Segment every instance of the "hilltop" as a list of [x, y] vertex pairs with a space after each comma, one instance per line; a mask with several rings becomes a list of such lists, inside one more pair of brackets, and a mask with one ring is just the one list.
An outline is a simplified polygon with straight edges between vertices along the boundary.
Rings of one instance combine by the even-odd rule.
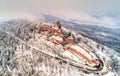
[[[103, 70], [96, 74], [97, 73], [90, 73], [77, 68], [68, 64], [65, 63], [64, 60], [58, 59], [56, 57], [60, 58], [60, 53], [64, 51], [63, 46], [61, 45], [54, 44], [53, 42], [49, 41], [46, 39], [41, 37], [40, 32], [41, 32], [40, 27], [45, 26], [43, 25], [52, 26], [56, 25], [54, 24], [53, 24], [38, 20], [32, 20], [18, 19], [14, 19], [9, 21], [4, 22], [0, 25], [1, 29], [0, 30], [0, 65], [1, 63], [0, 69], [0, 73], [1, 75], [20, 76], [62, 76], [79, 76], [77, 75], [84, 76], [88, 76], [89, 73], [89, 76], [94, 76], [98, 75], [98, 76], [106, 70], [110, 66], [112, 66], [113, 61], [112, 61], [110, 53], [112, 52], [113, 53], [115, 51], [94, 41], [88, 38], [83, 36], [80, 34], [75, 32], [75, 31], [62, 27], [62, 31], [65, 33], [71, 32], [72, 35], [74, 35], [76, 41], [86, 48], [88, 48], [92, 50], [94, 50], [98, 57], [99, 58], [104, 61], [105, 66]], [[116, 73], [114, 69], [110, 72], [110, 74], [114, 74], [114, 76], [116, 75]]]

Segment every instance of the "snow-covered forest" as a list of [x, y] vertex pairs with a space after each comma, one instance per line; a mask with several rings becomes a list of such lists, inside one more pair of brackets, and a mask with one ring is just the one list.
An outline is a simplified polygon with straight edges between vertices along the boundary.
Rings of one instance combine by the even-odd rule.
[[[43, 25], [47, 25], [52, 26], [55, 24], [51, 24], [43, 21], [37, 20], [34, 21], [22, 19], [14, 19], [9, 21], [3, 22], [0, 25], [0, 75], [3, 76], [89, 76], [100, 76], [103, 72], [107, 70], [107, 67], [111, 66], [114, 69], [108, 74], [111, 74], [113, 76], [119, 76], [120, 66], [119, 64], [118, 53], [111, 49], [96, 42], [73, 31], [63, 27], [62, 30], [63, 28], [64, 33], [66, 33], [70, 32], [75, 36], [75, 40], [83, 45], [88, 48], [96, 51], [96, 53], [99, 57], [101, 59], [105, 62], [105, 67], [101, 72], [96, 74], [94, 73], [88, 73], [81, 70], [66, 63], [54, 58], [54, 56], [59, 56], [59, 55], [63, 50], [61, 45], [56, 45], [51, 42], [47, 41], [43, 38], [41, 38], [40, 33], [40, 27]], [[114, 52], [114, 56], [113, 54]]]

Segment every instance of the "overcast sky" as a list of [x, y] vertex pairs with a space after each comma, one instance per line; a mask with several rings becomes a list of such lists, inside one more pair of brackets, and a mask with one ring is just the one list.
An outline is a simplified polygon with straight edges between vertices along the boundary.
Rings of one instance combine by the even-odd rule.
[[0, 20], [6, 20], [12, 18], [19, 17], [32, 18], [36, 18], [36, 14], [48, 14], [55, 15], [61, 17], [63, 17], [71, 19], [76, 19], [84, 22], [90, 22], [103, 23], [114, 26], [119, 26], [120, 24], [120, 0], [0, 0]]

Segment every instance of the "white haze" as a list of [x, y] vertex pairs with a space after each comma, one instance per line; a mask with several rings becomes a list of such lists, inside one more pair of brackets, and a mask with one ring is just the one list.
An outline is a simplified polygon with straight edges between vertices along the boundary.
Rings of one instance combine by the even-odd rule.
[[37, 18], [36, 16], [39, 14], [49, 14], [64, 18], [71, 19], [75, 20], [74, 19], [78, 20], [82, 22], [89, 23], [100, 24], [104, 24], [105, 26], [114, 27], [120, 27], [120, 7], [119, 9], [120, 1], [118, 0], [86, 0], [0, 0], [0, 20], [6, 20], [16, 18], [28, 18], [32, 19], [33, 18]]

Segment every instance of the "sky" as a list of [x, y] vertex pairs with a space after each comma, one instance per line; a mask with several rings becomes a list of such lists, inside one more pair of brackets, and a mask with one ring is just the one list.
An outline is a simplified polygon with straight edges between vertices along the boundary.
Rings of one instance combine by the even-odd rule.
[[31, 18], [29, 19], [37, 18], [36, 16], [40, 14], [49, 14], [64, 18], [70, 19], [74, 19], [78, 20], [82, 22], [91, 23], [97, 23], [104, 24], [108, 26], [120, 27], [120, 7], [119, 9], [120, 4], [120, 0], [0, 0], [0, 20], [5, 20], [17, 18]]

